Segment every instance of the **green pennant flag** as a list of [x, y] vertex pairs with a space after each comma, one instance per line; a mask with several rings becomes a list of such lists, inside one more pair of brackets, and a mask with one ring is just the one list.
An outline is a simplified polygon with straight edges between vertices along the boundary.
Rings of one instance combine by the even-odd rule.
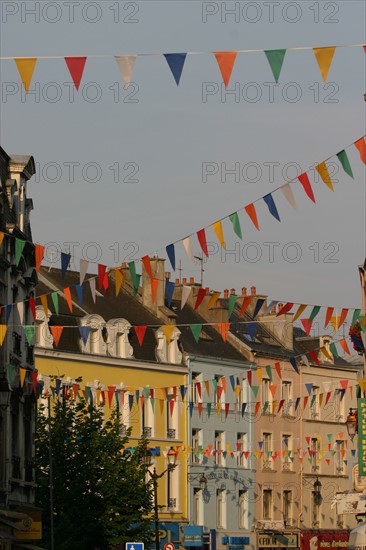
[[128, 265], [130, 272], [134, 289], [135, 291], [135, 298], [138, 290], [141, 276], [136, 274], [136, 266], [134, 261], [130, 262], [129, 261]]
[[237, 211], [229, 216], [229, 218], [233, 226], [233, 229], [236, 235], [241, 239], [242, 239], [242, 233], [239, 219]]
[[279, 49], [277, 50], [265, 50], [265, 54], [267, 58], [271, 68], [274, 77], [277, 84], [279, 78], [283, 63], [286, 52], [286, 49]]
[[310, 406], [310, 408], [313, 406], [317, 396], [317, 394], [314, 394], [311, 401]]
[[27, 325], [29, 326], [24, 326], [24, 330], [27, 342], [29, 346], [32, 346], [34, 341], [35, 330], [35, 326], [33, 325]]
[[338, 357], [339, 357], [339, 356], [335, 343], [331, 343], [329, 346], [329, 349], [333, 356]]
[[199, 341], [199, 337], [202, 329], [202, 324], [191, 324], [190, 327], [191, 330], [195, 340], [197, 342]]
[[229, 297], [228, 315], [229, 319], [233, 311], [237, 297], [237, 295], [235, 294], [231, 294]]
[[352, 170], [347, 154], [345, 150], [343, 150], [337, 154], [338, 159], [340, 162], [344, 170], [350, 177], [354, 179], [353, 173]]
[[272, 369], [270, 365], [267, 365], [266, 367], [266, 371], [269, 378], [272, 383]]
[[269, 405], [269, 401], [266, 401], [264, 405], [262, 414], [265, 414], [267, 410]]
[[217, 393], [218, 380], [215, 378], [211, 380], [213, 381], [212, 382], [214, 390], [214, 394], [218, 394]]
[[26, 241], [15, 238], [15, 252], [16, 266], [18, 266], [26, 243]]
[[361, 311], [360, 309], [356, 309], [354, 312], [352, 319], [351, 326], [353, 327], [354, 325], [359, 319]]
[[211, 403], [207, 403], [207, 415], [209, 419], [211, 414], [211, 409], [212, 405]]
[[327, 435], [328, 441], [331, 442], [333, 436], [334, 435], [330, 433], [328, 434]]
[[321, 308], [321, 306], [314, 306], [309, 317], [309, 321], [313, 321], [316, 316], [319, 312]]
[[138, 291], [139, 288], [141, 275], [140, 274], [136, 274], [135, 276], [134, 287], [134, 298], [136, 298]]
[[258, 393], [259, 387], [260, 386], [256, 386], [252, 385], [251, 389], [252, 389], [254, 395], [256, 398]]
[[150, 400], [151, 405], [153, 413], [155, 413], [155, 398], [151, 397]]
[[58, 294], [57, 292], [53, 292], [51, 295], [51, 296], [53, 303], [56, 315], [59, 315], [59, 299]]

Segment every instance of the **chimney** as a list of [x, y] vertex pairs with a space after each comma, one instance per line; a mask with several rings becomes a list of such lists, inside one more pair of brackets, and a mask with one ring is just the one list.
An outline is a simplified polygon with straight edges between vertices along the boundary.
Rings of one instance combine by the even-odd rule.
[[253, 286], [251, 288], [251, 294], [252, 296], [256, 296], [256, 288], [257, 287]]
[[247, 289], [246, 287], [242, 287], [242, 297], [246, 297], [247, 293]]
[[231, 296], [232, 295], [235, 295], [235, 290], [233, 287], [230, 291]]
[[278, 307], [278, 312], [283, 308], [283, 304], [281, 303], [279, 303], [277, 307]]
[[179, 278], [176, 278], [175, 280], [175, 284], [178, 285], [180, 284], [180, 282]]
[[184, 285], [187, 284], [187, 279], [185, 276], [182, 280], [182, 282]]
[[274, 306], [271, 310], [271, 314], [274, 315], [276, 314], [276, 307]]
[[124, 261], [121, 265], [122, 268], [127, 268], [127, 263], [125, 262]]
[[229, 295], [229, 291], [230, 290], [226, 289], [224, 291], [224, 299], [228, 299]]

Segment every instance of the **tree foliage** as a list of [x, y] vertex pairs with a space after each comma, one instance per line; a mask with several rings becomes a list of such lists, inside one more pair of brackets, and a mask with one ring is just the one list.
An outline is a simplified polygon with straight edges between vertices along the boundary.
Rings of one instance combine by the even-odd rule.
[[153, 505], [153, 489], [150, 483], [146, 483], [146, 468], [143, 464], [142, 458], [146, 451], [147, 439], [141, 439], [132, 453], [122, 451], [128, 440], [129, 433], [125, 436], [121, 436], [121, 424], [117, 413], [112, 414], [111, 419], [104, 423], [102, 410], [86, 403], [84, 399], [77, 403], [70, 400], [63, 399], [54, 401], [50, 420], [43, 410], [39, 410], [36, 433], [36, 468], [37, 478], [36, 503], [44, 510], [43, 517], [44, 542], [50, 549], [50, 469], [49, 448], [52, 454], [53, 507], [55, 550], [83, 550], [115, 548], [123, 548], [127, 541], [142, 541], [149, 544], [150, 536], [148, 515], [151, 513]]

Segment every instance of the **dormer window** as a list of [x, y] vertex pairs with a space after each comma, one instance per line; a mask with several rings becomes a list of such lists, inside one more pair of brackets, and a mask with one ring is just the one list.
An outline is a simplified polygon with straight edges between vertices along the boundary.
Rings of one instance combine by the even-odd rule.
[[130, 344], [129, 339], [129, 335], [131, 328], [131, 324], [127, 320], [123, 319], [115, 319], [108, 321], [106, 328], [108, 335], [107, 354], [114, 357], [125, 358], [133, 358], [133, 348]]
[[156, 350], [157, 360], [163, 363], [167, 363], [180, 364], [182, 361], [182, 354], [180, 348], [179, 341], [179, 337], [181, 333], [177, 327], [174, 327], [173, 333], [169, 345], [163, 331], [160, 327], [155, 333], [157, 341], [157, 346]]
[[90, 331], [88, 339], [85, 345], [80, 337], [80, 347], [82, 352], [101, 355], [105, 355], [107, 352], [108, 338], [108, 334], [106, 330], [106, 324], [103, 318], [96, 314], [92, 314], [84, 317], [81, 321], [81, 326], [86, 326], [90, 327]]
[[49, 320], [52, 314], [49, 309], [46, 316], [43, 306], [36, 306], [36, 311], [35, 334], [35, 342], [36, 346], [51, 349], [53, 348], [53, 338], [48, 326]]

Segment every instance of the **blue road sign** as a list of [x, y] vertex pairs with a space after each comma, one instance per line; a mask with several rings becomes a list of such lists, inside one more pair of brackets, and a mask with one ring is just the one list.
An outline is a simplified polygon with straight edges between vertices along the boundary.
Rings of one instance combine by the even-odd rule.
[[144, 543], [140, 542], [128, 542], [127, 544], [126, 542], [125, 550], [144, 550]]

